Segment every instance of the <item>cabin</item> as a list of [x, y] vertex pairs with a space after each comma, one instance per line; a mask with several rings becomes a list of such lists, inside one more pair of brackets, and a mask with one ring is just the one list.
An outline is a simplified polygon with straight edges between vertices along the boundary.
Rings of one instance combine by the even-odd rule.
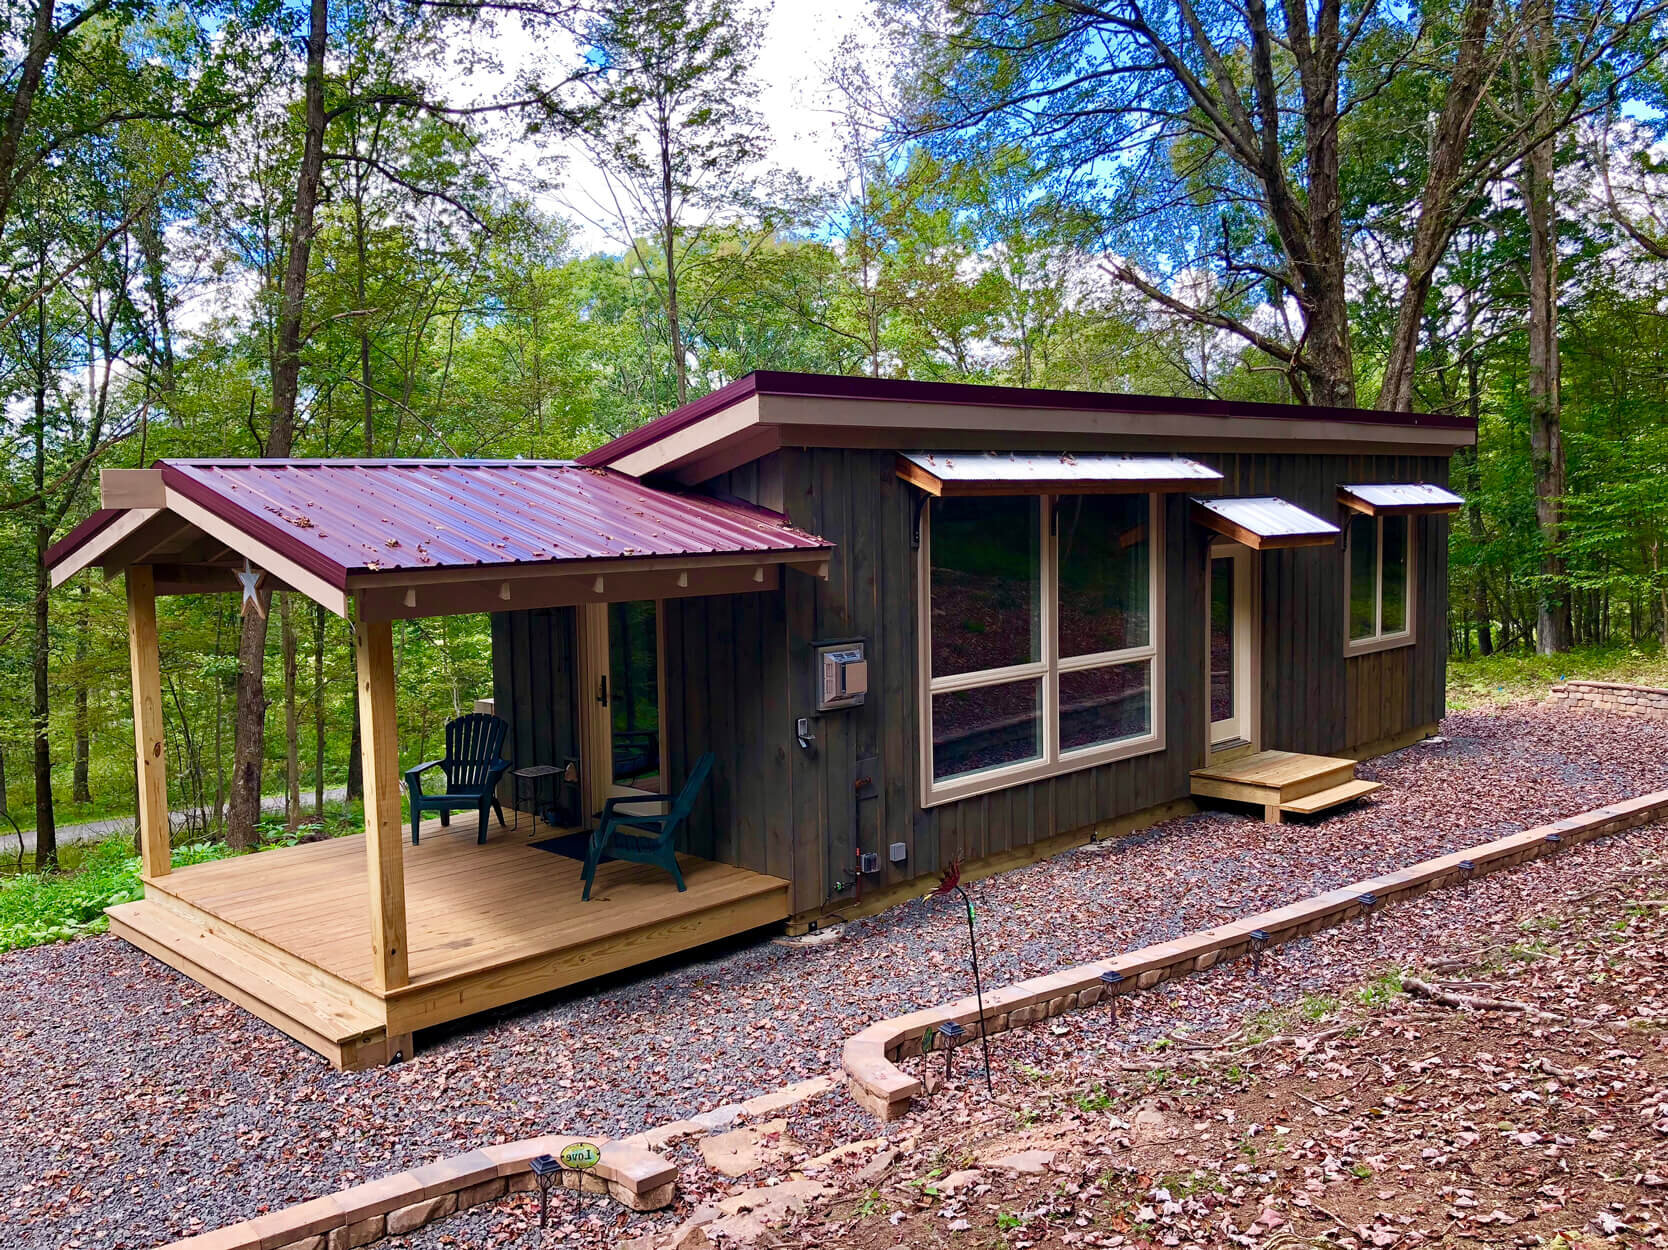
[[[173, 461], [104, 475], [102, 507], [48, 553], [54, 586], [90, 566], [127, 578], [145, 899], [111, 909], [112, 931], [265, 1019], [341, 1067], [361, 1067], [409, 1056], [417, 1031], [737, 935], [786, 925], [799, 932], [917, 896], [951, 864], [973, 877], [1163, 820], [1203, 801], [1244, 804], [1269, 822], [1311, 818], [1371, 795], [1354, 762], [1434, 734], [1444, 710], [1449, 457], [1476, 438], [1464, 417], [756, 372], [572, 461]], [[253, 589], [294, 589], [354, 623], [366, 795], [364, 834], [171, 869], [155, 600], [170, 593], [234, 593], [259, 606]], [[473, 814], [410, 828], [395, 721], [394, 622], [462, 613], [491, 614], [493, 687], [479, 705], [504, 722], [499, 800], [511, 818], [477, 843]], [[676, 846], [685, 891], [657, 866], [605, 858], [582, 900], [586, 835], [610, 800], [675, 793], [707, 766]]]

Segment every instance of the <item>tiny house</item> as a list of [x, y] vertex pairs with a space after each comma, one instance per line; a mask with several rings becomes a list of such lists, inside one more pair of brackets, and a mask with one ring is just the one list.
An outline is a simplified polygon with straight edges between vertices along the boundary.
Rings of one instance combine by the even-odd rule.
[[[103, 475], [103, 506], [47, 553], [54, 586], [93, 565], [126, 576], [145, 898], [110, 909], [112, 931], [246, 1008], [343, 1068], [408, 1056], [417, 1031], [746, 931], [874, 910], [913, 894], [954, 862], [972, 876], [1184, 812], [1197, 797], [1251, 804], [1267, 820], [1318, 814], [1371, 793], [1354, 762], [1433, 733], [1443, 713], [1449, 457], [1476, 437], [1466, 418], [757, 372], [573, 461], [172, 461]], [[204, 864], [172, 867], [156, 601], [170, 594], [240, 594], [247, 610], [278, 588], [303, 594], [353, 622], [366, 796], [365, 833]], [[493, 713], [504, 722], [499, 800], [511, 822], [408, 820], [395, 715], [394, 621], [466, 613], [491, 614]], [[675, 836], [679, 886], [659, 867], [588, 854], [585, 837], [611, 802], [655, 803], [706, 776]]]
[[[1451, 454], [1476, 438], [1469, 418], [757, 372], [594, 451], [581, 461], [671, 489], [758, 505], [830, 544], [825, 576], [789, 576], [773, 595], [696, 597], [495, 617], [495, 698], [517, 752], [582, 759], [603, 787], [632, 784], [644, 724], [657, 726], [656, 764], [676, 779], [702, 752], [719, 760], [691, 831], [690, 852], [790, 879], [795, 918], [909, 895], [952, 862], [1009, 864], [1072, 840], [1151, 823], [1203, 794], [1255, 803], [1272, 818], [1359, 796], [1349, 763], [1433, 733], [1444, 707], [1448, 514], [1461, 502], [1446, 489]], [[861, 659], [862, 695], [829, 700], [831, 654]], [[595, 715], [602, 681], [612, 680], [613, 719]]]

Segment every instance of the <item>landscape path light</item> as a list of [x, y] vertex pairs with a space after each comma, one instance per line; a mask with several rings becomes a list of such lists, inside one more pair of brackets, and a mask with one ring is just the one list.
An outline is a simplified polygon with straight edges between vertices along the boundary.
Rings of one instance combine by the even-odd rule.
[[536, 1156], [530, 1160], [529, 1166], [536, 1179], [540, 1192], [539, 1215], [539, 1226], [542, 1230], [548, 1226], [548, 1202], [550, 1189], [555, 1179], [562, 1171], [562, 1166], [556, 1158], [547, 1154]]
[[972, 973], [975, 984], [980, 1034], [988, 1093], [994, 1094], [990, 1056], [975, 931], [975, 915], [972, 901], [960, 884], [961, 862], [959, 858], [952, 861], [943, 873], [939, 884], [932, 893], [936, 896], [946, 896], [953, 893], [959, 896], [965, 907], [969, 938]]

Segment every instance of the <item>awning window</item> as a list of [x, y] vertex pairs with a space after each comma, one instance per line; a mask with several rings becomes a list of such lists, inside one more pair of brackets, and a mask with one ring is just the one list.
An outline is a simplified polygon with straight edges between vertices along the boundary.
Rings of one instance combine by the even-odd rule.
[[1351, 510], [1373, 516], [1389, 514], [1396, 515], [1440, 514], [1457, 512], [1463, 504], [1462, 498], [1443, 487], [1425, 483], [1377, 483], [1367, 484], [1339, 485], [1338, 501]]
[[1179, 456], [1137, 456], [1091, 453], [1023, 453], [975, 452], [920, 452], [898, 453], [897, 475], [933, 496], [1033, 494], [1168, 493], [1208, 489], [1221, 480], [1221, 474], [1195, 461]]
[[1194, 517], [1197, 523], [1255, 550], [1277, 549], [1323, 545], [1333, 542], [1340, 532], [1338, 527], [1284, 499], [1273, 497], [1194, 500]]

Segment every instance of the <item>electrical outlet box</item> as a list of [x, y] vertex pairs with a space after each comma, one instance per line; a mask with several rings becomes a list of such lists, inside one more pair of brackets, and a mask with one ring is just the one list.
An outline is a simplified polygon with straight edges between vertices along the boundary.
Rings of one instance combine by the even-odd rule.
[[906, 861], [908, 852], [907, 844], [903, 842], [892, 842], [889, 848], [889, 860], [895, 864], [900, 864]]
[[880, 872], [881, 868], [879, 855], [875, 853], [861, 853], [859, 857], [860, 865], [860, 872], [864, 874], [872, 874]]
[[864, 642], [858, 641], [823, 645], [817, 647], [819, 683], [817, 711], [825, 711], [860, 705], [864, 702], [868, 687], [868, 670]]

